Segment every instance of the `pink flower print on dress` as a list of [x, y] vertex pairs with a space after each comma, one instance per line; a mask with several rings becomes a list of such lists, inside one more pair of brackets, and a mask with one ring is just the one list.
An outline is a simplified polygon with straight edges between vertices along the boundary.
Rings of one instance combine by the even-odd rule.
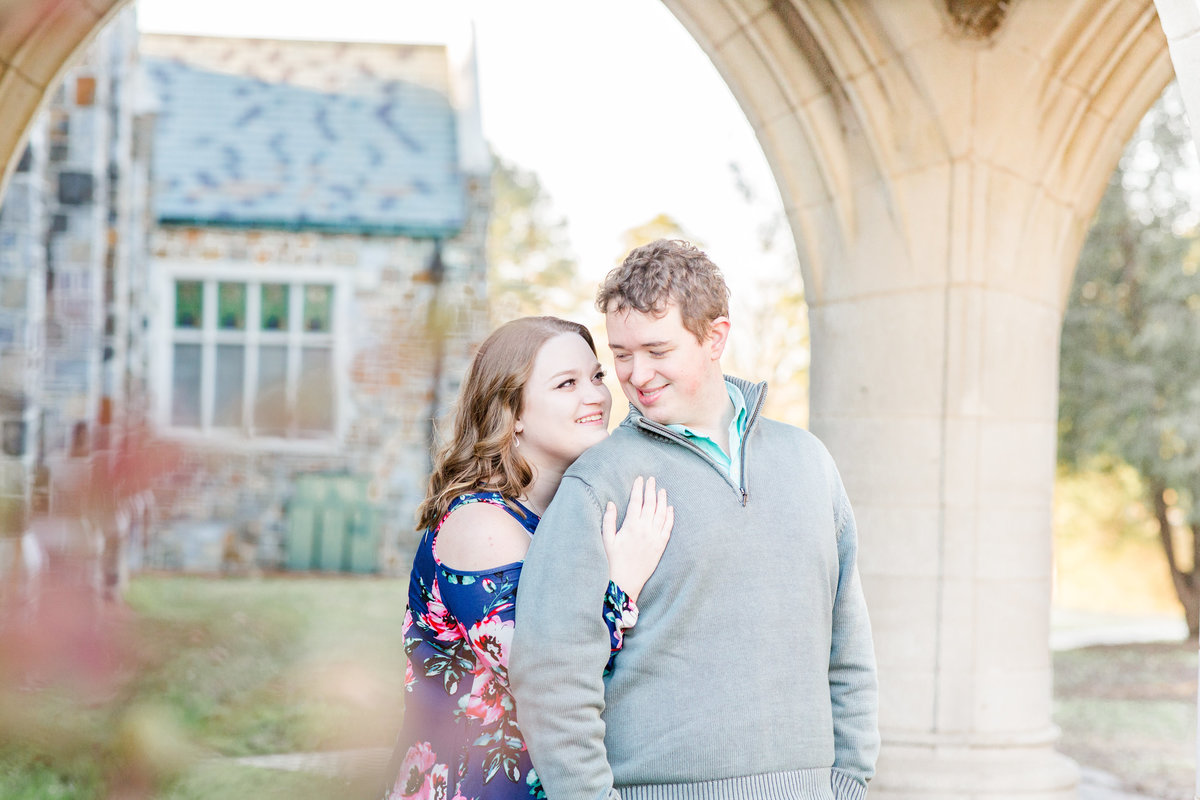
[[423, 800], [446, 800], [448, 795], [448, 778], [449, 770], [447, 764], [436, 764], [431, 771], [426, 780], [429, 793]]
[[490, 670], [482, 669], [476, 672], [473, 682], [470, 695], [460, 700], [460, 707], [466, 716], [477, 719], [485, 726], [497, 723], [504, 718], [506, 711], [510, 711], [513, 705], [504, 687]]
[[406, 659], [405, 686], [405, 690], [408, 692], [412, 692], [416, 679], [411, 660]]
[[507, 662], [514, 631], [514, 621], [503, 621], [494, 613], [486, 618], [472, 625], [468, 632], [468, 636], [471, 646], [477, 657], [476, 674], [485, 668], [502, 675], [506, 675]]
[[462, 640], [466, 638], [465, 629], [449, 611], [442, 600], [440, 593], [439, 583], [435, 580], [432, 585], [431, 598], [427, 606], [428, 610], [423, 617], [424, 622], [435, 632], [435, 636], [438, 640], [449, 642]]
[[[402, 762], [393, 790], [389, 795], [389, 800], [432, 800], [430, 773], [435, 767], [437, 759], [430, 742], [416, 742], [408, 749]], [[446, 793], [443, 787], [443, 798]]]

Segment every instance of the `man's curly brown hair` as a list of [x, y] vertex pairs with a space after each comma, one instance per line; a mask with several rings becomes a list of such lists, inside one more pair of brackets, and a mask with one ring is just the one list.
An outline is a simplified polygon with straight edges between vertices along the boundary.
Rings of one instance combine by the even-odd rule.
[[666, 315], [668, 304], [673, 302], [678, 306], [684, 327], [702, 343], [709, 337], [711, 323], [720, 316], [728, 316], [729, 290], [720, 271], [704, 252], [687, 241], [660, 239], [631, 251], [620, 266], [610, 271], [597, 292], [596, 307], [601, 312], [633, 310], [658, 317]]

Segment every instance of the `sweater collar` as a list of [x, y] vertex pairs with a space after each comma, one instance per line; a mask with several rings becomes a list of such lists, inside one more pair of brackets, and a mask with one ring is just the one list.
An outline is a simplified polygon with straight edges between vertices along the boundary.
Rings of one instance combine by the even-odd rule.
[[[744, 436], [749, 434], [753, 428], [760, 414], [765, 398], [767, 390], [767, 385], [765, 381], [754, 383], [733, 376], [725, 375], [724, 379], [733, 384], [742, 392], [749, 414], [746, 424]], [[638, 421], [644, 418], [634, 404], [629, 403], [629, 413], [621, 425], [630, 425], [636, 427]]]

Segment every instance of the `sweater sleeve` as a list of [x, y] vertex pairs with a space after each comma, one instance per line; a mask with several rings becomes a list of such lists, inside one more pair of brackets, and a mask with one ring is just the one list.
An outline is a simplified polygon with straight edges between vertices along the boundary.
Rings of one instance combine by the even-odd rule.
[[518, 720], [534, 766], [548, 796], [557, 800], [617, 800], [604, 743], [604, 686], [602, 674], [611, 654], [610, 630], [601, 612], [610, 579], [601, 536], [601, 507], [588, 486], [578, 479], [567, 475], [540, 523], [526, 556], [518, 589], [514, 638], [510, 658], [510, 684], [516, 703]]
[[836, 800], [858, 800], [866, 795], [867, 782], [873, 777], [880, 746], [878, 726], [878, 695], [876, 669], [870, 624], [857, 566], [857, 531], [851, 506], [835, 468], [834, 482], [839, 572], [834, 604], [829, 671], [829, 683], [833, 716], [835, 752], [832, 786]]

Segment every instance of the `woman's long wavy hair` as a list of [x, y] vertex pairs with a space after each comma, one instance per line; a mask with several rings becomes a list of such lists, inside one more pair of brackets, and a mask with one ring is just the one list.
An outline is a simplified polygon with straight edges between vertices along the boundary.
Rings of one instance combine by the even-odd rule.
[[537, 355], [546, 341], [565, 332], [580, 335], [595, 354], [595, 345], [589, 330], [583, 325], [551, 316], [518, 318], [497, 328], [483, 343], [473, 358], [459, 395], [452, 437], [437, 454], [425, 499], [417, 510], [418, 530], [431, 529], [439, 523], [456, 496], [473, 491], [495, 491], [507, 498], [520, 498], [534, 479], [533, 470], [520, 455], [516, 442], [516, 424], [523, 410], [523, 393]]

